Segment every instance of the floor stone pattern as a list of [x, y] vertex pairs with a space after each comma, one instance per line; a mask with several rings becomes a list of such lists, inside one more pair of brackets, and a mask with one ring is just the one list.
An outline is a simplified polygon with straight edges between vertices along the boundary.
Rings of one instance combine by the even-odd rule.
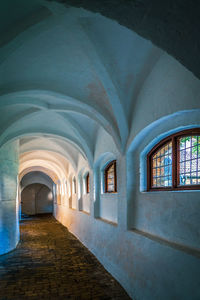
[[16, 250], [0, 257], [0, 300], [13, 299], [19, 300], [24, 299], [111, 299], [130, 299], [124, 290], [104, 268], [92, 254], [63, 226], [51, 216], [45, 216], [41, 217], [35, 217], [29, 220], [25, 220], [21, 222], [21, 241]]

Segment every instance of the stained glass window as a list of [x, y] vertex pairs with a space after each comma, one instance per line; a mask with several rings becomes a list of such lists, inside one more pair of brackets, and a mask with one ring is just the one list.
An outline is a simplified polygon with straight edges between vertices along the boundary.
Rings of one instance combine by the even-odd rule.
[[165, 187], [172, 186], [172, 142], [170, 142], [166, 144], [156, 152], [157, 153], [152, 156], [152, 172], [153, 176], [152, 185], [154, 187]]
[[113, 161], [106, 167], [105, 172], [105, 192], [109, 193], [116, 192], [117, 192], [116, 174], [116, 161]]
[[165, 139], [152, 149], [148, 155], [147, 161], [148, 165], [147, 167], [148, 171], [148, 190], [160, 190], [165, 189], [169, 190], [174, 189], [200, 189], [200, 129], [193, 129], [191, 130], [186, 130], [175, 134]]
[[179, 158], [179, 184], [184, 186], [189, 185], [195, 185], [200, 184], [200, 136], [188, 136], [184, 137], [179, 138], [179, 149], [180, 153]]

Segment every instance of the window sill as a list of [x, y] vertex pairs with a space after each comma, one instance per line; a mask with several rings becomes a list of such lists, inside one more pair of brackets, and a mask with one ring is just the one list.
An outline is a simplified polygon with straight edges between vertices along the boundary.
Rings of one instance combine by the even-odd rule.
[[101, 195], [117, 195], [119, 193], [117, 192], [103, 192], [105, 193], [101, 193]]
[[78, 210], [75, 208], [69, 207], [69, 209], [76, 211]]
[[82, 210], [80, 210], [80, 212], [90, 216], [90, 213], [86, 211]]
[[168, 240], [151, 234], [137, 229], [130, 229], [130, 231], [135, 233], [139, 235], [141, 235], [149, 239], [161, 244], [172, 248], [183, 252], [187, 254], [191, 255], [195, 257], [200, 258], [200, 249], [196, 249], [196, 248], [189, 247], [185, 245], [174, 242]]
[[162, 190], [154, 190], [144, 191], [140, 191], [140, 193], [145, 194], [159, 193], [168, 192], [174, 193], [175, 191], [175, 193], [184, 192], [184, 193], [187, 192], [191, 192], [189, 193], [194, 192], [200, 192], [200, 188], [199, 190], [197, 189], [180, 189], [172, 190], [166, 189], [166, 190], [164, 189]]
[[94, 218], [108, 224], [112, 225], [116, 227], [119, 225], [115, 222], [111, 221], [98, 217], [96, 218]]

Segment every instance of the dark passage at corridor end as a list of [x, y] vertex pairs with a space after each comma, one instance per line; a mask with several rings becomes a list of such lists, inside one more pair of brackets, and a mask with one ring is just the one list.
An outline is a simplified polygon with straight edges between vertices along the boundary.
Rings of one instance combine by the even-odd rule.
[[88, 250], [63, 226], [55, 220], [52, 216], [48, 216], [34, 217], [29, 220], [24, 220], [21, 224], [21, 241], [16, 250], [0, 257], [0, 300], [13, 299], [102, 299], [130, 299], [123, 289]]

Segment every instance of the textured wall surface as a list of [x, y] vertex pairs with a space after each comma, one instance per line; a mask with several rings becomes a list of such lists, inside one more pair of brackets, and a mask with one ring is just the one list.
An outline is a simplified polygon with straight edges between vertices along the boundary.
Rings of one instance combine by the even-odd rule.
[[130, 0], [126, 1], [122, 0], [75, 0], [57, 1], [70, 5], [84, 8], [101, 14], [116, 21], [132, 30], [145, 38], [151, 40], [156, 45], [167, 52], [178, 60], [190, 70], [198, 77], [200, 77], [200, 59], [198, 54], [200, 50], [200, 45], [198, 37], [198, 33], [200, 28], [200, 21], [199, 17], [200, 9], [200, 5], [199, 1], [177, 0], [159, 1], [161, 0]]
[[90, 198], [89, 194], [86, 194], [82, 196], [81, 207], [82, 210], [88, 213], [90, 213]]
[[14, 249], [19, 241], [19, 229], [18, 206], [18, 192], [17, 188], [18, 166], [19, 141], [8, 143], [8, 144], [0, 148], [0, 184], [1, 182], [0, 191], [0, 254], [3, 254]]
[[[183, 129], [195, 127], [200, 127], [199, 93], [200, 83], [191, 73], [172, 58], [165, 54], [159, 59], [140, 93], [132, 123], [130, 136], [125, 156], [120, 154], [110, 136], [102, 130], [98, 132], [95, 155], [94, 172], [94, 186], [92, 183], [90, 196], [91, 202], [91, 214], [87, 215], [75, 210], [69, 210], [61, 206], [55, 206], [55, 216], [61, 222], [86, 245], [125, 288], [133, 299], [152, 300], [187, 299], [191, 298], [197, 300], [200, 296], [199, 288], [200, 268], [199, 202], [199, 191], [157, 192], [146, 192], [146, 156], [149, 150], [161, 139], [168, 135]], [[117, 158], [118, 182], [118, 193], [111, 195], [102, 194], [102, 186], [101, 169], [106, 161]], [[118, 223], [113, 225], [112, 221]]]

